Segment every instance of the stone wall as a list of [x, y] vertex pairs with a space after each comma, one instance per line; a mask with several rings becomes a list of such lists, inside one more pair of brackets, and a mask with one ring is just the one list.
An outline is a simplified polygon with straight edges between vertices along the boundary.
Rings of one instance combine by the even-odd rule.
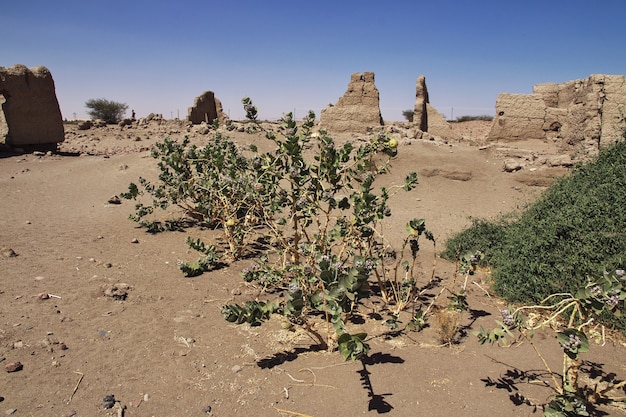
[[591, 153], [597, 152], [599, 148], [621, 138], [623, 126], [620, 122], [626, 112], [626, 77], [622, 75], [608, 75], [596, 74], [584, 79], [571, 81], [559, 84], [549, 83], [535, 85], [532, 94], [500, 94], [496, 103], [496, 116], [487, 140], [494, 141], [508, 141], [532, 139], [555, 141], [561, 143], [564, 147], [573, 146], [584, 152]]
[[10, 68], [0, 67], [0, 104], [2, 116], [0, 116], [0, 140], [8, 145], [18, 147], [29, 147], [56, 148], [56, 144], [64, 141], [64, 130], [62, 117], [56, 95], [54, 82], [50, 71], [41, 65], [30, 69], [23, 65], [18, 64]]
[[379, 92], [375, 85], [374, 80], [375, 76], [373, 72], [365, 72], [351, 74], [351, 79], [346, 92], [338, 101], [335, 105], [330, 105], [322, 110], [320, 117], [320, 128], [325, 129], [332, 133], [352, 132], [357, 133], [366, 133], [372, 129], [379, 128], [384, 124], [380, 111]]
[[210, 91], [207, 91], [195, 98], [193, 106], [188, 109], [188, 120], [194, 124], [199, 124], [203, 122], [210, 124], [217, 118], [219, 122], [223, 122], [227, 117], [224, 113], [220, 100], [216, 98], [214, 92]]

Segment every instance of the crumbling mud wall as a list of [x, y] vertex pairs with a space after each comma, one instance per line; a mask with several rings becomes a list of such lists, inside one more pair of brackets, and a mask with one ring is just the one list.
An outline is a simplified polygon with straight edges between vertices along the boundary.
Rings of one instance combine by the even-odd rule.
[[224, 113], [220, 100], [216, 98], [213, 91], [207, 91], [195, 98], [193, 106], [188, 109], [188, 120], [193, 124], [199, 124], [203, 122], [210, 124], [216, 119], [220, 122], [223, 122], [227, 117]]
[[361, 133], [366, 133], [376, 128], [380, 128], [384, 124], [380, 110], [380, 103], [379, 92], [375, 85], [375, 75], [372, 71], [362, 73], [353, 73], [347, 90], [335, 105], [330, 105], [323, 109], [320, 116], [320, 127], [334, 133], [348, 132]]
[[1, 109], [0, 124], [0, 140], [9, 146], [20, 147], [34, 147], [51, 148], [64, 141], [64, 130], [62, 117], [55, 90], [55, 85], [51, 73], [46, 67], [40, 66], [32, 68], [17, 64], [10, 68], [0, 67], [0, 105]]
[[496, 115], [488, 137], [488, 141], [509, 141], [533, 139], [556, 141], [564, 147], [572, 147], [589, 154], [597, 153], [599, 148], [620, 139], [624, 127], [622, 122], [626, 109], [626, 77], [622, 75], [608, 75], [596, 74], [584, 79], [569, 81], [561, 84], [549, 83], [534, 85], [532, 94], [500, 94], [496, 103]]

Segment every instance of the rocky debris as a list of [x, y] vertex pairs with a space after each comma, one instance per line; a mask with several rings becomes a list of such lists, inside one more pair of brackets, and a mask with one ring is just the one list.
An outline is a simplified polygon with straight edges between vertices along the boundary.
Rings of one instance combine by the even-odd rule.
[[429, 97], [425, 79], [424, 75], [420, 75], [417, 79], [416, 84], [416, 97], [414, 109], [413, 122], [416, 128], [424, 132], [428, 131], [428, 116], [427, 105], [429, 102]]
[[119, 196], [115, 195], [115, 196], [110, 197], [107, 202], [110, 204], [118, 205], [123, 203], [122, 202]]
[[113, 408], [116, 402], [114, 395], [107, 395], [103, 398], [102, 402], [103, 408], [108, 409], [109, 409]]
[[8, 247], [1, 247], [0, 249], [0, 253], [3, 257], [8, 258], [16, 257], [18, 256], [17, 254], [12, 248]]
[[617, 121], [623, 116], [621, 110], [626, 104], [626, 77], [622, 75], [608, 75], [596, 74], [584, 79], [575, 80], [559, 84], [549, 83], [534, 85], [532, 94], [515, 94], [501, 93], [496, 102], [496, 116], [488, 136], [488, 141], [501, 141], [536, 140], [551, 141], [559, 144], [561, 151], [569, 151], [591, 156], [597, 154], [599, 148], [620, 139], [622, 135], [621, 127]]
[[123, 128], [126, 126], [132, 126], [134, 122], [134, 120], [130, 118], [125, 118], [118, 122], [118, 126], [121, 128]]
[[17, 361], [16, 362], [12, 362], [8, 363], [4, 366], [6, 372], [11, 373], [20, 371], [23, 369], [23, 365], [21, 362]]
[[94, 126], [94, 124], [89, 120], [83, 120], [85, 121], [80, 121], [77, 125], [77, 129], [80, 130], [88, 130]]
[[110, 297], [118, 301], [124, 301], [128, 296], [129, 292], [133, 287], [126, 283], [117, 283], [115, 284], [107, 284], [102, 287], [102, 292], [106, 297]]
[[443, 114], [439, 113], [431, 104], [427, 104], [427, 116], [428, 124], [426, 132], [431, 135], [446, 140], [452, 140], [457, 141], [463, 138], [461, 135], [454, 131]]
[[209, 124], [213, 123], [216, 119], [221, 123], [227, 119], [227, 115], [223, 111], [222, 105], [219, 99], [216, 98], [213, 91], [206, 91], [199, 96], [195, 98], [193, 106], [188, 109], [188, 115], [187, 119], [193, 124], [199, 124], [203, 122]]
[[347, 90], [335, 105], [330, 105], [321, 111], [319, 127], [325, 129], [332, 133], [343, 133], [347, 132], [356, 133], [367, 133], [376, 128], [380, 128], [384, 124], [380, 110], [379, 92], [374, 83], [375, 74], [372, 72], [365, 72], [363, 73], [353, 73]]
[[521, 170], [523, 168], [523, 164], [518, 160], [516, 159], [505, 159], [503, 165], [503, 170], [506, 172], [513, 172]]
[[10, 68], [0, 67], [0, 140], [11, 146], [24, 147], [56, 147], [57, 143], [63, 142], [65, 136], [62, 116], [56, 95], [54, 82], [50, 72], [45, 66], [37, 66], [30, 69], [23, 65], [17, 64]]

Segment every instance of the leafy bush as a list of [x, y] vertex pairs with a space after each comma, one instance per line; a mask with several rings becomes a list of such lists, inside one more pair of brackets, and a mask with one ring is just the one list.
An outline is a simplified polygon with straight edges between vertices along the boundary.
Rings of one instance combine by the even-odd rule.
[[91, 99], [86, 102], [85, 105], [89, 110], [87, 112], [92, 119], [101, 119], [110, 124], [116, 123], [121, 120], [121, 119], [128, 108], [127, 104], [107, 100], [107, 99], [102, 98], [100, 99]]
[[[349, 142], [339, 146], [326, 131], [312, 132], [315, 116], [311, 111], [302, 123], [296, 123], [291, 112], [283, 116], [278, 134], [264, 129], [257, 121], [257, 109], [247, 97], [243, 102], [249, 124], [248, 131], [263, 133], [275, 150], [263, 153], [253, 145], [244, 152], [228, 138], [218, 133], [204, 147], [192, 146], [186, 138], [181, 144], [168, 139], [156, 145], [152, 153], [161, 171], [157, 183], [139, 178], [139, 186], [132, 182], [123, 197], [137, 200], [136, 213], [130, 217], [152, 232], [175, 229], [192, 219], [204, 226], [222, 230], [227, 245], [205, 243], [200, 240], [188, 239], [188, 245], [203, 255], [196, 263], [179, 262], [180, 269], [188, 276], [195, 276], [246, 256], [255, 256], [255, 261], [241, 272], [244, 280], [258, 284], [266, 294], [280, 294], [275, 300], [255, 300], [223, 306], [222, 314], [228, 322], [259, 325], [272, 314], [282, 314], [287, 326], [301, 326], [323, 346], [338, 349], [344, 358], [357, 359], [368, 352], [365, 333], [349, 334], [346, 328], [346, 320], [356, 312], [363, 299], [375, 294], [381, 298], [390, 317], [389, 326], [399, 326], [398, 314], [412, 304], [414, 315], [406, 327], [418, 331], [426, 325], [426, 314], [436, 299], [429, 299], [430, 305], [424, 310], [417, 304], [421, 291], [432, 288], [433, 275], [419, 284], [422, 275], [417, 260], [421, 238], [436, 242], [422, 218], [411, 219], [406, 226], [407, 233], [399, 248], [394, 248], [383, 234], [383, 220], [392, 216], [388, 200], [395, 192], [412, 190], [417, 184], [417, 174], [411, 173], [398, 185], [376, 188], [377, 177], [388, 172], [391, 160], [396, 156], [398, 141], [380, 133], [357, 146]], [[187, 217], [162, 222], [153, 219], [155, 209], [167, 210], [173, 206], [180, 208]], [[464, 306], [464, 292], [456, 293], [450, 290], [457, 310]], [[328, 335], [324, 338], [316, 328], [320, 317]], [[146, 197], [152, 198], [150, 204], [140, 202]]]
[[474, 120], [483, 121], [491, 121], [493, 120], [493, 116], [487, 115], [482, 115], [474, 116], [464, 115], [466, 116], [462, 116], [455, 118], [457, 119], [452, 122], [459, 122], [476, 121]]
[[[589, 416], [589, 406], [601, 403], [609, 403], [613, 400], [607, 394], [621, 392], [626, 383], [608, 375], [605, 378], [606, 385], [601, 388], [596, 384], [583, 385], [579, 379], [579, 372], [584, 363], [580, 355], [589, 352], [592, 340], [598, 344], [605, 343], [604, 332], [599, 331], [598, 321], [605, 317], [618, 313], [617, 307], [626, 299], [626, 274], [624, 270], [615, 270], [587, 283], [576, 291], [551, 295], [534, 306], [509, 307], [501, 310], [501, 320], [496, 320], [498, 327], [488, 332], [481, 326], [479, 331], [475, 332], [481, 344], [487, 343], [508, 345], [514, 343], [527, 342], [542, 361], [549, 377], [552, 382], [551, 387], [555, 393], [544, 407], [544, 417], [555, 417]], [[563, 367], [561, 373], [553, 371], [533, 341], [533, 337], [537, 329], [554, 329], [563, 354]], [[550, 387], [549, 382], [543, 382]]]
[[413, 122], [414, 118], [414, 110], [404, 110], [402, 113], [403, 117], [409, 122]]
[[[595, 160], [579, 167], [570, 175], [559, 180], [514, 221], [478, 221], [469, 229], [449, 240], [443, 254], [450, 259], [456, 255], [479, 249], [489, 254], [487, 258], [493, 268], [494, 289], [509, 301], [529, 303], [537, 302], [553, 293], [570, 292], [585, 284], [589, 276], [600, 276], [604, 271], [623, 267], [626, 256], [626, 152], [626, 142], [618, 142], [602, 150]], [[622, 316], [620, 327], [626, 330], [626, 322]]]

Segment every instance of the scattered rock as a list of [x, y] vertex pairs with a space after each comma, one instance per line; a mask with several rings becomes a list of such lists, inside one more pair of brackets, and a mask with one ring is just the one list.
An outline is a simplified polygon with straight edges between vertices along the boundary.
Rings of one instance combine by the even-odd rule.
[[2, 256], [7, 258], [16, 257], [17, 255], [17, 254], [12, 248], [8, 247], [2, 247], [1, 249], [0, 247], [0, 252], [2, 255]]
[[139, 240], [137, 238], [133, 238], [131, 241], [131, 243], [137, 244], [138, 242], [139, 244]]
[[5, 367], [4, 367], [6, 372], [11, 373], [20, 371], [23, 369], [23, 365], [21, 362], [17, 361], [18, 362], [12, 362], [5, 365]]
[[504, 161], [504, 165], [503, 167], [504, 171], [509, 172], [513, 172], [521, 170], [524, 166], [517, 160], [511, 159], [507, 159]]
[[108, 203], [111, 204], [115, 204], [117, 205], [122, 204], [121, 199], [116, 195], [108, 199]]
[[113, 408], [116, 402], [114, 395], [108, 395], [104, 397], [102, 402], [103, 408], [108, 409], [109, 409]]
[[78, 123], [77, 128], [79, 130], [89, 130], [93, 125], [93, 124], [90, 120], [86, 120]]
[[243, 368], [239, 365], [234, 365], [231, 369], [231, 370], [233, 373], [237, 373], [241, 372]]
[[50, 298], [49, 295], [50, 294], [44, 293], [39, 293], [37, 296], [38, 299], [41, 300], [46, 300]]
[[123, 283], [119, 283], [113, 284], [103, 286], [102, 289], [104, 295], [112, 298], [119, 301], [122, 301], [126, 299], [128, 295], [128, 292], [133, 288], [129, 284]]

